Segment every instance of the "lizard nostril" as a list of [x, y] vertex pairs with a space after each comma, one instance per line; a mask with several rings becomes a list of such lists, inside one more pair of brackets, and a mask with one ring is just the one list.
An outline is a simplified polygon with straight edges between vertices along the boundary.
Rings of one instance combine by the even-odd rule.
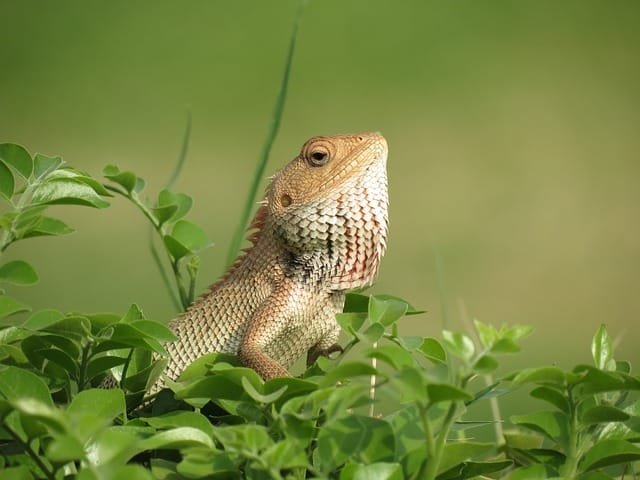
[[280, 200], [281, 200], [281, 204], [285, 207], [286, 207], [290, 206], [292, 202], [292, 198], [287, 194], [283, 194]]

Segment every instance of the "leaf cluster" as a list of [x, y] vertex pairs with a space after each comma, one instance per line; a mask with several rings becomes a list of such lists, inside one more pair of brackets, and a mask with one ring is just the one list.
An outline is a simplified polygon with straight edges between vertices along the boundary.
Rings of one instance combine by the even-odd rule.
[[[343, 353], [336, 357], [321, 357], [300, 376], [263, 381], [253, 370], [242, 367], [234, 356], [214, 352], [191, 364], [177, 381], [166, 380], [167, 387], [153, 401], [144, 394], [161, 374], [167, 361], [163, 344], [175, 338], [165, 325], [147, 319], [135, 304], [123, 315], [40, 310], [17, 322], [15, 315], [30, 309], [4, 292], [0, 293], [0, 459], [0, 478], [96, 479], [271, 478], [464, 480], [474, 478], [607, 480], [634, 474], [634, 462], [640, 459], [639, 378], [631, 373], [630, 363], [614, 359], [613, 342], [602, 325], [591, 342], [594, 365], [579, 365], [567, 372], [553, 365], [523, 369], [495, 379], [503, 356], [519, 352], [521, 340], [533, 330], [524, 326], [495, 327], [474, 320], [474, 332], [443, 331], [440, 338], [401, 335], [398, 323], [404, 317], [421, 313], [402, 299], [388, 295], [347, 294], [344, 312], [336, 317], [347, 337]], [[62, 235], [72, 231], [66, 224], [45, 214], [51, 205], [66, 204], [103, 208], [109, 204], [102, 198], [116, 192], [138, 207], [159, 237], [174, 274], [179, 307], [184, 308], [193, 298], [199, 251], [210, 243], [201, 228], [184, 219], [192, 204], [191, 197], [164, 188], [152, 202], [143, 197], [145, 182], [135, 174], [108, 165], [103, 172], [110, 184], [104, 186], [87, 174], [66, 165], [60, 157], [32, 156], [22, 147], [3, 143], [0, 148], [0, 193], [8, 207], [0, 218], [0, 253], [16, 241], [40, 235]], [[475, 418], [473, 405], [507, 399], [510, 392], [525, 388], [548, 408], [511, 416], [511, 428], [489, 443], [473, 436], [479, 429], [503, 424], [499, 414], [491, 420]], [[23, 260], [0, 264], [0, 283], [29, 286], [39, 280], [34, 268]]]

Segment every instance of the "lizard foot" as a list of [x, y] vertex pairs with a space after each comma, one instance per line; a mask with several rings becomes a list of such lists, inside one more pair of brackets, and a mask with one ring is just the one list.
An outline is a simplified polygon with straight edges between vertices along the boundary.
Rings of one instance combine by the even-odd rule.
[[320, 356], [324, 356], [329, 357], [333, 353], [337, 352], [342, 353], [344, 352], [343, 348], [338, 344], [336, 343], [325, 349], [321, 349], [313, 347], [308, 351], [307, 358], [307, 367], [313, 365]]

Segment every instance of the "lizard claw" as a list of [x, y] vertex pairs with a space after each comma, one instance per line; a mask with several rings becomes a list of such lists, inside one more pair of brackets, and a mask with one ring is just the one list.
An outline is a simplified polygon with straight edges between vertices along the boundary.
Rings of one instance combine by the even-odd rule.
[[343, 348], [338, 344], [336, 343], [325, 349], [312, 348], [308, 351], [307, 358], [307, 367], [313, 365], [320, 356], [324, 356], [329, 357], [333, 353], [337, 352], [342, 353], [344, 352]]

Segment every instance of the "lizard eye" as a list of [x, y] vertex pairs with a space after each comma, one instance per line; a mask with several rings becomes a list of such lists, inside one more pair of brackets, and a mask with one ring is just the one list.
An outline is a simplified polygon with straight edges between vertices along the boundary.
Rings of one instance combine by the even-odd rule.
[[324, 149], [317, 149], [312, 151], [308, 157], [309, 163], [313, 166], [320, 166], [324, 165], [329, 161], [330, 157], [329, 152]]

